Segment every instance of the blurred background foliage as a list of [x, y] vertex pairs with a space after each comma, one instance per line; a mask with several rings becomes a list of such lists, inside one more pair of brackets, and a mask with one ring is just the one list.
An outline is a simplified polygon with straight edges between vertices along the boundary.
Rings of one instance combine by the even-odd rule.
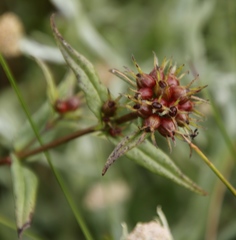
[[[156, 52], [160, 62], [165, 57], [171, 57], [179, 64], [185, 63], [185, 70], [190, 70], [190, 74], [182, 80], [188, 83], [196, 72], [200, 74], [200, 84], [208, 84], [208, 89], [203, 91], [203, 97], [211, 99], [219, 114], [216, 114], [209, 104], [199, 106], [208, 119], [203, 123], [204, 129], [200, 129], [200, 134], [196, 139], [196, 143], [230, 181], [236, 187], [235, 155], [229, 147], [230, 143], [235, 147], [236, 137], [235, 115], [236, 111], [236, 0], [178, 0], [157, 1], [147, 0], [89, 0], [50, 0], [33, 1], [25, 0], [1, 0], [0, 5], [0, 14], [14, 12], [22, 22], [24, 30], [23, 37], [18, 41], [20, 54], [6, 57], [32, 114], [46, 101], [46, 82], [39, 67], [28, 55], [33, 55], [43, 59], [49, 64], [58, 85], [68, 71], [56, 47], [48, 21], [53, 12], [59, 12], [56, 22], [65, 39], [76, 49], [87, 57], [95, 66], [102, 80], [115, 95], [127, 88], [126, 84], [108, 72], [110, 68], [133, 67], [130, 58], [133, 53], [144, 71], [148, 72], [152, 69], [153, 59], [152, 51]], [[111, 168], [105, 177], [101, 177], [101, 171], [106, 159], [114, 147], [106, 141], [91, 135], [74, 141], [50, 151], [54, 164], [58, 167], [75, 199], [95, 239], [119, 239], [122, 232], [121, 223], [126, 222], [130, 231], [138, 221], [145, 222], [154, 219], [157, 204], [161, 205], [169, 223], [174, 239], [189, 239], [194, 240], [203, 239], [236, 240], [236, 204], [235, 199], [195, 153], [190, 159], [188, 145], [179, 141], [170, 156], [183, 171], [209, 193], [206, 197], [199, 196], [161, 177], [155, 175], [123, 157]], [[43, 239], [84, 239], [71, 211], [43, 156], [37, 155], [30, 163], [40, 180], [36, 210], [30, 231]], [[0, 153], [2, 157], [6, 154], [26, 119], [1, 67], [0, 69]], [[16, 232], [3, 224], [4, 219], [14, 224], [14, 208], [10, 175], [8, 167], [0, 167], [0, 239], [15, 239]], [[78, 128], [86, 122], [92, 125], [95, 121], [84, 111], [83, 116], [85, 120], [77, 124], [60, 127], [63, 134]], [[169, 151], [163, 138], [159, 137], [158, 144], [165, 152]], [[0, 32], [0, 38], [12, 32], [7, 33]], [[222, 134], [222, 126], [226, 133]], [[22, 132], [22, 140], [26, 137]]]

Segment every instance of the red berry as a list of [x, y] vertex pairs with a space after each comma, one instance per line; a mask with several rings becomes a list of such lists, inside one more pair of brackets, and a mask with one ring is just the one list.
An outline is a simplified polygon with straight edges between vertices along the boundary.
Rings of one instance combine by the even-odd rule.
[[175, 118], [175, 119], [179, 127], [183, 127], [186, 125], [184, 124], [189, 124], [189, 118], [188, 114], [184, 113], [182, 113], [178, 114]]
[[59, 99], [55, 102], [54, 107], [55, 111], [61, 114], [66, 113], [68, 111], [68, 107], [66, 101], [60, 100]]
[[161, 121], [161, 123], [158, 129], [159, 133], [164, 136], [166, 137], [170, 137], [173, 138], [176, 130], [176, 126], [173, 121], [172, 119], [168, 118], [162, 118]]
[[173, 74], [169, 74], [167, 80], [168, 85], [171, 86], [178, 86], [179, 85], [179, 81], [175, 75]]
[[138, 88], [152, 88], [156, 85], [156, 81], [153, 78], [153, 77], [147, 74], [143, 73], [142, 74], [138, 73], [136, 76], [136, 80]]
[[187, 95], [188, 90], [184, 87], [180, 86], [172, 86], [169, 88], [172, 101], [179, 100], [181, 100], [179, 101], [183, 103], [185, 102], [190, 99], [189, 98]]
[[[164, 78], [164, 74], [162, 69], [161, 69], [157, 66], [155, 67], [154, 68], [149, 74], [152, 78], [158, 81], [165, 79]], [[159, 75], [159, 79], [158, 77]]]
[[183, 103], [178, 105], [178, 108], [181, 110], [189, 112], [193, 110], [194, 106], [194, 103], [191, 101], [189, 100]]
[[153, 90], [150, 88], [140, 88], [138, 92], [138, 93], [140, 96], [142, 100], [148, 100], [152, 98], [153, 96]]
[[80, 99], [76, 96], [72, 96], [72, 97], [66, 100], [66, 104], [68, 109], [68, 111], [73, 111], [77, 109], [80, 105], [81, 104]]
[[154, 114], [150, 116], [144, 120], [144, 125], [146, 132], [152, 132], [158, 129], [161, 123], [161, 120], [159, 116]]
[[137, 109], [137, 112], [140, 117], [145, 118], [149, 117], [152, 113], [152, 108], [151, 106], [144, 103], [140, 104], [136, 104], [135, 103], [134, 108]]

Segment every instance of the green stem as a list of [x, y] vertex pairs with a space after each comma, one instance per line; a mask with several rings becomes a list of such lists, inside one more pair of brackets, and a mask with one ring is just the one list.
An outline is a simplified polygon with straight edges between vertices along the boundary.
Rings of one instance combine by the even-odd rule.
[[[77, 206], [64, 181], [58, 172], [54, 167], [51, 161], [49, 161], [49, 164], [58, 183], [69, 205], [77, 221], [77, 222], [81, 229], [86, 239], [87, 240], [93, 240], [93, 238], [89, 231], [81, 214]], [[44, 152], [47, 157], [47, 159], [49, 159], [49, 155], [48, 152]]]
[[191, 142], [184, 136], [182, 137], [187, 141], [191, 148], [195, 150], [195, 151], [201, 158], [211, 169], [220, 179], [230, 191], [235, 197], [236, 195], [236, 190], [228, 181], [219, 171], [214, 165], [204, 154], [196, 145]]
[[[52, 120], [51, 122], [47, 122], [41, 131], [39, 133], [41, 137], [44, 133], [48, 132], [53, 129], [53, 128], [56, 124], [61, 118], [61, 116], [57, 117], [57, 118]], [[32, 146], [35, 142], [36, 140], [37, 142], [37, 138], [35, 137], [30, 141], [29, 141], [27, 145], [23, 147], [25, 148], [21, 151], [25, 150], [24, 151], [30, 148], [30, 146]]]

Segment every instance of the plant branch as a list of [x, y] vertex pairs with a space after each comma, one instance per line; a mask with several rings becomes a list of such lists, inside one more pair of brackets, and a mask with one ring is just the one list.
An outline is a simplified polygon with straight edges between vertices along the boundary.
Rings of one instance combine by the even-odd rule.
[[97, 129], [97, 126], [93, 126], [82, 130], [79, 130], [68, 135], [62, 137], [51, 142], [50, 142], [32, 150], [26, 151], [28, 152], [23, 151], [16, 153], [17, 157], [18, 157], [21, 159], [26, 158], [33, 155], [43, 152], [56, 147], [70, 141], [74, 139], [93, 132], [99, 131], [99, 129]]
[[[45, 144], [37, 148], [27, 151], [23, 151], [16, 153], [17, 156], [22, 159], [33, 155], [38, 154], [45, 151], [56, 147], [70, 141], [74, 139], [90, 133], [102, 130], [102, 128], [98, 129], [98, 127], [97, 125], [81, 130], [79, 130], [73, 133], [58, 139], [51, 142], [47, 144]], [[138, 116], [136, 112], [132, 112], [118, 118], [114, 120], [115, 123], [120, 124], [130, 121], [137, 118]], [[1, 161], [0, 163], [1, 165]]]
[[[79, 130], [68, 135], [62, 137], [46, 144], [42, 145], [37, 148], [30, 150], [25, 149], [19, 152], [15, 153], [18, 158], [23, 159], [46, 151], [68, 142], [76, 138], [80, 137], [84, 135], [98, 131], [103, 130], [103, 128], [98, 128], [97, 124], [96, 126], [92, 126], [88, 128], [81, 130]], [[138, 116], [136, 112], [133, 112], [126, 114], [114, 120], [115, 124], [122, 124], [126, 122], [131, 121], [137, 118]], [[0, 159], [0, 165], [9, 165], [11, 164], [11, 160], [9, 156]], [[27, 147], [31, 145], [31, 143], [28, 144]]]
[[136, 119], [138, 116], [137, 112], [133, 112], [129, 113], [118, 118], [113, 121], [117, 124], [121, 124], [126, 122], [129, 121]]

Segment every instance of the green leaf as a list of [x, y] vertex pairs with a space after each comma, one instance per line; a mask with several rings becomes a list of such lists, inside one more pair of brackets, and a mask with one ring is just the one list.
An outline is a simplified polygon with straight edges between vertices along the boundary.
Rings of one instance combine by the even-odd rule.
[[146, 135], [144, 134], [139, 130], [129, 135], [124, 137], [117, 145], [113, 151], [108, 158], [106, 163], [103, 169], [102, 174], [102, 175], [106, 175], [105, 174], [108, 169], [115, 161], [117, 159], [135, 147], [142, 143], [145, 139]]
[[36, 58], [35, 59], [36, 61], [40, 67], [43, 72], [44, 75], [47, 83], [47, 93], [50, 103], [53, 105], [58, 98], [58, 93], [53, 76], [50, 70], [46, 64], [42, 61]]
[[[172, 159], [161, 150], [156, 148], [150, 141], [146, 141], [138, 146], [136, 145], [142, 142], [140, 137], [137, 139], [138, 135], [134, 135], [134, 137], [131, 137], [128, 142], [123, 142], [128, 145], [120, 147], [123, 148], [118, 151], [123, 154], [118, 154], [118, 158], [119, 157], [124, 154], [130, 159], [154, 173], [162, 176], [167, 178], [180, 185], [188, 189], [201, 195], [205, 195], [208, 194], [190, 179], [186, 176], [183, 173], [176, 165]], [[113, 143], [119, 146], [118, 140], [110, 137], [109, 140]], [[137, 146], [134, 148], [132, 147]], [[117, 150], [117, 148], [114, 149]], [[123, 145], [122, 141], [121, 142]]]
[[30, 170], [22, 165], [19, 159], [13, 154], [11, 154], [11, 158], [12, 162], [11, 167], [11, 172], [13, 185], [13, 189], [15, 205], [16, 224], [17, 226], [18, 236], [20, 239], [25, 229], [30, 227], [31, 222], [34, 211], [36, 200], [36, 195], [38, 184], [38, 180], [35, 174]]
[[59, 32], [54, 22], [54, 15], [52, 15], [51, 20], [51, 27], [53, 31], [54, 36], [62, 54], [66, 62], [75, 74], [77, 78], [79, 86], [84, 93], [86, 98], [87, 104], [90, 109], [98, 119], [101, 119], [101, 108], [103, 103], [107, 100], [108, 96], [106, 86], [102, 85], [96, 72], [93, 65], [82, 55], [79, 53], [68, 44]]

